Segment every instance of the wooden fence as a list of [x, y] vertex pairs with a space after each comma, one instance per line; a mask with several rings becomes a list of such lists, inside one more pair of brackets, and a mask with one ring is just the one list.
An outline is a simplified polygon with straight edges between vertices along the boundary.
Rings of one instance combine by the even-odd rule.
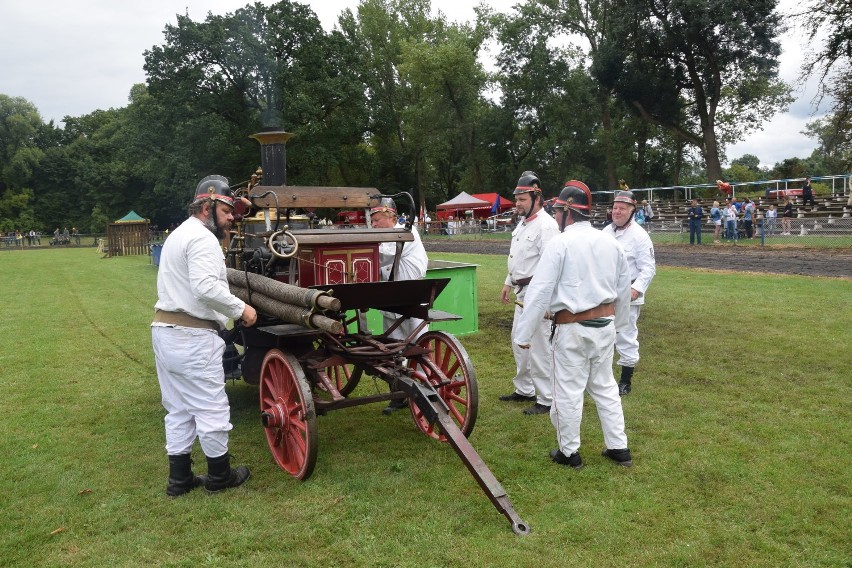
[[107, 241], [107, 246], [105, 252], [106, 256], [123, 256], [149, 254], [150, 237], [148, 220], [139, 222], [132, 222], [112, 223], [108, 226]]

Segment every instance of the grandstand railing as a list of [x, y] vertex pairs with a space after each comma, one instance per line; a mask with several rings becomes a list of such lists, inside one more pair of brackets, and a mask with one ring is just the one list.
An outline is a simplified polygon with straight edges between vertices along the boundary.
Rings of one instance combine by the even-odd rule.
[[[706, 184], [682, 185], [663, 186], [642, 188], [630, 188], [637, 198], [644, 197], [654, 202], [656, 192], [658, 198], [662, 195], [670, 195], [674, 198], [681, 197], [688, 202], [695, 194], [695, 190], [716, 189], [716, 184]], [[753, 188], [757, 187], [766, 191], [777, 190], [801, 189], [805, 178], [801, 176], [796, 178], [764, 180], [745, 182], [726, 180], [732, 186], [732, 195], [736, 196], [737, 189], [743, 190], [747, 188]], [[831, 182], [831, 196], [849, 196], [852, 192], [852, 174], [839, 174], [824, 176], [812, 176], [810, 181], [820, 183]], [[595, 201], [599, 201], [597, 196], [613, 195], [619, 190], [594, 191]]]

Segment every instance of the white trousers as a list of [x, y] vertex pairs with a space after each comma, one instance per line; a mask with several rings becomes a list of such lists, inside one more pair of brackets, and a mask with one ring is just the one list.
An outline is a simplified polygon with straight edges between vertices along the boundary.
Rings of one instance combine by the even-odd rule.
[[[529, 349], [522, 349], [516, 345], [516, 328], [524, 309], [516, 304], [511, 335], [513, 352], [516, 365], [516, 374], [513, 380], [515, 392], [525, 396], [536, 396], [538, 403], [547, 406], [552, 405], [551, 384], [551, 360], [552, 348], [550, 340], [551, 320], [542, 320], [532, 336]], [[523, 304], [524, 290], [516, 298]]]
[[595, 403], [601, 424], [605, 444], [608, 449], [628, 449], [622, 406], [617, 384], [612, 372], [613, 348], [616, 335], [613, 324], [600, 328], [585, 327], [577, 323], [557, 325], [554, 338], [553, 361], [553, 403], [550, 416], [556, 430], [559, 449], [565, 456], [569, 456], [580, 448], [580, 430], [583, 408], [583, 392], [588, 392]]
[[642, 305], [630, 305], [629, 326], [624, 332], [620, 332], [616, 334], [615, 348], [619, 355], [618, 366], [635, 367], [640, 358], [639, 353], [638, 328], [637, 324]]
[[232, 428], [230, 421], [230, 407], [226, 392], [222, 360], [225, 344], [218, 334], [209, 330], [180, 327], [152, 326], [152, 342], [163, 406], [167, 412], [165, 419], [166, 451], [170, 456], [190, 453], [197, 436], [205, 456], [212, 458], [219, 457], [228, 452], [228, 433]]

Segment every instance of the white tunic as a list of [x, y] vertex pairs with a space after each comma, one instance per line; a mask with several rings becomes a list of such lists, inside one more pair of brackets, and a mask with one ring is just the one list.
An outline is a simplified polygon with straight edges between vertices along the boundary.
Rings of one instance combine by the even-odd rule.
[[[404, 243], [394, 280], [411, 280], [424, 278], [428, 267], [428, 258], [417, 229], [412, 226], [413, 241]], [[381, 281], [390, 281], [390, 273], [397, 246], [396, 242], [384, 242], [379, 245]], [[397, 224], [395, 228], [403, 228], [402, 224]]]
[[[428, 266], [428, 258], [417, 229], [412, 227], [413, 241], [404, 243], [393, 281], [421, 279], [425, 277]], [[396, 242], [386, 242], [379, 245], [380, 264], [380, 276], [382, 281], [389, 281], [397, 246]], [[396, 329], [389, 336], [394, 339], [404, 340], [411, 336], [424, 320], [417, 318], [408, 318]], [[383, 327], [385, 331], [391, 327], [400, 316], [394, 313], [382, 311], [383, 317]], [[417, 338], [429, 329], [425, 327], [418, 333]], [[395, 228], [403, 228], [402, 224], [397, 224]]]
[[627, 326], [629, 321], [630, 283], [629, 269], [624, 251], [611, 236], [593, 228], [589, 222], [585, 221], [567, 226], [564, 231], [550, 242], [544, 251], [533, 279], [526, 291], [523, 314], [518, 327], [516, 343], [520, 345], [528, 345], [534, 330], [546, 311], [553, 313], [563, 310], [578, 313], [594, 308], [605, 303], [615, 303], [615, 327], [618, 332]]
[[224, 258], [220, 243], [209, 229], [198, 218], [191, 216], [171, 233], [164, 243], [161, 253], [157, 283], [158, 299], [154, 309], [176, 312], [185, 312], [197, 318], [216, 321], [223, 330], [229, 319], [238, 319], [242, 314], [245, 306], [244, 302], [232, 294], [229, 289]]
[[504, 281], [504, 285], [512, 285], [519, 280], [533, 276], [542, 253], [548, 242], [555, 236], [559, 234], [559, 229], [554, 219], [544, 211], [540, 211], [530, 219], [525, 219], [519, 223], [513, 231], [508, 260], [508, 273]]
[[645, 300], [645, 293], [656, 273], [654, 249], [652, 241], [647, 232], [639, 225], [631, 221], [624, 229], [616, 229], [615, 224], [611, 223], [602, 229], [602, 232], [613, 236], [622, 247], [626, 255], [630, 271], [631, 287], [637, 291], [639, 295], [632, 305], [643, 305]]

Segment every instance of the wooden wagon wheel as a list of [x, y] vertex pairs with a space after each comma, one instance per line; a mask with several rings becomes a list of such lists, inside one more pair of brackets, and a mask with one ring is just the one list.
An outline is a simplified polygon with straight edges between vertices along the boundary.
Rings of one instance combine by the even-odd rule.
[[[345, 397], [352, 393], [357, 386], [363, 373], [363, 369], [352, 363], [341, 363], [343, 364], [333, 365], [317, 371], [326, 373], [328, 378], [342, 396]], [[321, 382], [316, 382], [316, 393], [321, 396], [327, 396], [327, 389], [325, 389]]]
[[[334, 357], [340, 362], [316, 371], [318, 373], [324, 372], [331, 383], [344, 398], [353, 392], [359, 383], [363, 373], [363, 369], [355, 364], [349, 362], [345, 362], [342, 358]], [[328, 391], [324, 386], [321, 381], [315, 381], [315, 393], [323, 398], [330, 398]], [[321, 346], [321, 342], [314, 342], [314, 348], [318, 350]]]
[[267, 440], [274, 459], [280, 467], [298, 479], [307, 479], [311, 474], [316, 462], [318, 440], [317, 435], [316, 416], [311, 391], [302, 369], [296, 358], [277, 349], [271, 349], [264, 358], [260, 374], [260, 409]]
[[[475, 424], [478, 407], [478, 390], [475, 372], [465, 349], [454, 336], [438, 331], [431, 331], [423, 334], [417, 341], [417, 345], [431, 350], [430, 354], [409, 359], [408, 366], [414, 370], [414, 377], [433, 386], [449, 408], [449, 413], [465, 436], [469, 436]], [[437, 429], [437, 425], [429, 423], [414, 402], [410, 400], [409, 404], [415, 423], [422, 432], [441, 441], [446, 441], [445, 436]]]

